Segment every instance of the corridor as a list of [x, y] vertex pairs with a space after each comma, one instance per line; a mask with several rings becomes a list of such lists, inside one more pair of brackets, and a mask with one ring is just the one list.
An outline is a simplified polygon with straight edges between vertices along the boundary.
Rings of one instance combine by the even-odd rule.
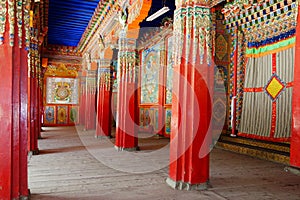
[[[205, 191], [180, 191], [172, 189], [164, 182], [168, 175], [168, 170], [167, 165], [161, 169], [151, 171], [151, 167], [148, 162], [142, 162], [138, 159], [132, 159], [129, 154], [139, 154], [147, 152], [154, 152], [168, 143], [168, 139], [157, 138], [153, 137], [140, 139], [139, 144], [141, 152], [129, 153], [117, 152], [113, 147], [113, 139], [104, 139], [100, 140], [94, 138], [94, 131], [83, 131], [81, 127], [55, 127], [51, 128], [42, 128], [46, 131], [42, 132], [43, 139], [39, 140], [39, 146], [40, 154], [29, 158], [29, 186], [32, 200], [55, 199], [55, 200], [64, 199], [84, 199], [107, 200], [124, 199], [128, 200], [139, 199], [183, 199], [187, 200], [192, 199], [209, 199], [214, 200], [228, 199], [233, 200], [282, 199], [286, 200], [299, 199], [300, 195], [300, 176], [295, 175], [284, 171], [285, 166], [221, 150], [222, 149], [214, 149], [211, 154], [210, 188]], [[157, 158], [153, 157], [147, 159], [152, 159], [153, 163], [162, 163], [156, 167], [158, 168], [168, 162], [163, 161], [165, 155], [161, 153], [161, 158], [156, 154]], [[112, 154], [109, 159], [107, 155], [98, 157], [100, 156], [96, 154], [108, 152]], [[144, 169], [148, 169], [148, 173], [130, 173], [133, 172], [142, 172]], [[117, 154], [123, 156], [118, 157]]]

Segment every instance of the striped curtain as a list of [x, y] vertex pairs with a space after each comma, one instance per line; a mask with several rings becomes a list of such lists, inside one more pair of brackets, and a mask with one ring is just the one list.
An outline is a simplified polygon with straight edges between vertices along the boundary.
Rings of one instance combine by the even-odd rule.
[[256, 58], [249, 58], [245, 72], [244, 94], [242, 112], [241, 117], [241, 121], [239, 129], [239, 135], [259, 139], [274, 141], [288, 141], [290, 137], [291, 125], [291, 110], [292, 90], [294, 66], [294, 47], [286, 50]]

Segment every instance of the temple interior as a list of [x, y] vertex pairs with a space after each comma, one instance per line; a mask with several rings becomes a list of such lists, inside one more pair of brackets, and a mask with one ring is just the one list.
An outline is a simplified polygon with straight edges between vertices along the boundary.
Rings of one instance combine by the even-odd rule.
[[1, 0], [0, 5], [0, 71], [1, 75], [0, 90], [3, 95], [0, 101], [0, 200], [23, 199], [216, 199], [300, 199], [300, 0], [96, 0]]

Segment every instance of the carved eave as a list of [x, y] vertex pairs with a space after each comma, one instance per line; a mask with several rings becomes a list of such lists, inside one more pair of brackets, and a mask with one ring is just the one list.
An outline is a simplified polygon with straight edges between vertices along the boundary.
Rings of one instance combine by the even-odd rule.
[[158, 43], [165, 39], [167, 37], [172, 35], [173, 27], [171, 23], [168, 27], [162, 27], [157, 29], [159, 30], [155, 30], [151, 32], [148, 32], [142, 36], [140, 38], [138, 42], [138, 49], [139, 51], [147, 48], [148, 47]]
[[82, 60], [82, 54], [78, 52], [76, 48], [74, 47], [63, 46], [51, 45], [46, 46], [48, 47], [43, 48], [42, 58], [48, 58], [48, 62], [63, 63], [69, 63], [80, 64], [81, 66]]
[[[111, 35], [114, 30], [119, 28], [118, 26], [119, 24], [117, 20], [116, 21], [117, 15], [116, 13], [112, 13], [112, 15], [104, 21], [102, 25], [99, 27], [86, 46], [86, 47], [83, 52], [83, 54], [87, 52], [90, 52], [91, 54], [92, 60], [99, 59], [100, 57], [100, 52], [104, 50], [106, 48], [114, 48], [110, 45], [115, 41], [112, 41], [112, 36]], [[103, 47], [100, 43], [99, 45], [99, 40], [100, 34], [103, 38], [104, 45]]]

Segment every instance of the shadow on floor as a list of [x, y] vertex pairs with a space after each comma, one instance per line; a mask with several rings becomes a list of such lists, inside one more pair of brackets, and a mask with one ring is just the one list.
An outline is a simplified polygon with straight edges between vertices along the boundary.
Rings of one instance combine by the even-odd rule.
[[69, 152], [80, 151], [84, 150], [86, 148], [83, 146], [70, 146], [68, 147], [64, 147], [52, 149], [43, 149], [39, 151], [39, 154], [44, 154], [59, 153]]

